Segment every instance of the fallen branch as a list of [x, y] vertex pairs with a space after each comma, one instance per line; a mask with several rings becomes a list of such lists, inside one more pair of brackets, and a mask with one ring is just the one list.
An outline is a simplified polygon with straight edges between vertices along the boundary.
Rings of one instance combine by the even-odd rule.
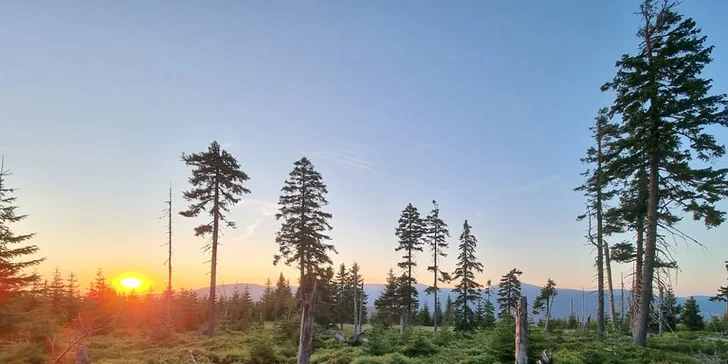
[[196, 359], [192, 350], [189, 350], [189, 352], [191, 359], [193, 363], [198, 364], [197, 360]]

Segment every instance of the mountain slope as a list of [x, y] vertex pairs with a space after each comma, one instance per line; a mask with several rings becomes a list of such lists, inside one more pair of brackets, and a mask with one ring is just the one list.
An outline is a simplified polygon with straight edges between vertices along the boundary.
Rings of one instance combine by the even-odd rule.
[[[554, 305], [551, 316], [559, 318], [567, 318], [570, 313], [570, 307], [573, 299], [574, 310], [578, 317], [582, 315], [582, 296], [584, 300], [585, 316], [595, 317], [597, 302], [596, 292], [565, 288], [558, 288], [558, 294], [554, 300]], [[247, 285], [254, 301], [260, 300], [265, 290], [264, 285], [240, 283], [236, 284], [218, 285], [217, 290], [217, 296], [229, 297], [236, 291], [242, 292]], [[694, 296], [700, 306], [703, 316], [707, 319], [712, 315], [722, 316], [725, 309], [725, 303], [719, 302], [712, 302], [708, 300], [709, 296]], [[365, 284], [364, 290], [369, 296], [369, 306], [373, 306], [374, 301], [384, 289], [385, 284]], [[535, 299], [540, 293], [541, 286], [522, 283], [522, 294], [528, 298], [529, 305], [533, 303]], [[433, 295], [423, 294], [427, 286], [423, 284], [417, 284], [417, 289], [420, 294], [420, 306], [427, 302], [432, 307]], [[454, 302], [456, 295], [451, 288], [443, 288], [440, 293], [440, 297], [443, 308], [448, 294]], [[615, 310], [619, 314], [621, 308], [622, 290], [615, 290]], [[201, 288], [194, 291], [201, 297], [207, 297], [210, 288]], [[629, 291], [625, 291], [623, 297], [625, 310], [629, 310]], [[498, 285], [492, 287], [493, 293], [490, 298], [498, 310], [496, 301]], [[682, 304], [687, 297], [678, 297], [678, 303]], [[605, 295], [605, 305], [608, 315], [608, 299]], [[292, 287], [294, 294], [297, 287]]]

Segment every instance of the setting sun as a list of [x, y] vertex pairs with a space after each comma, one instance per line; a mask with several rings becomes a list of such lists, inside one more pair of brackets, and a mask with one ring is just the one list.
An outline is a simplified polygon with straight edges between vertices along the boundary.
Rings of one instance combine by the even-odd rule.
[[139, 278], [135, 277], [128, 277], [121, 280], [120, 283], [122, 286], [130, 290], [139, 288], [142, 284], [142, 282]]
[[136, 272], [130, 272], [117, 276], [113, 281], [114, 286], [117, 291], [124, 293], [128, 293], [133, 291], [137, 292], [141, 292], [145, 291], [151, 287], [151, 283], [143, 274]]

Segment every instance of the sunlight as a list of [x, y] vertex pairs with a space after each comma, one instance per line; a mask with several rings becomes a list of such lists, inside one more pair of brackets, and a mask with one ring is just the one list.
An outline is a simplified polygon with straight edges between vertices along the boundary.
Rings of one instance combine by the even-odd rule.
[[128, 293], [134, 291], [138, 293], [145, 292], [151, 286], [151, 282], [142, 274], [137, 272], [127, 272], [115, 278], [113, 281], [114, 288], [119, 292], [124, 293]]

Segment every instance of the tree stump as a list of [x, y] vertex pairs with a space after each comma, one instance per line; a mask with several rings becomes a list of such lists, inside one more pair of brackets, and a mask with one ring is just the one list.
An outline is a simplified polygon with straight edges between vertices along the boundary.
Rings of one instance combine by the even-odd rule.
[[86, 346], [84, 345], [78, 345], [76, 349], [76, 364], [90, 364], [90, 361], [88, 355], [88, 350]]
[[527, 297], [521, 297], [518, 306], [515, 311], [516, 315], [515, 336], [515, 364], [528, 364], [528, 337], [527, 339], [528, 331], [528, 312]]

